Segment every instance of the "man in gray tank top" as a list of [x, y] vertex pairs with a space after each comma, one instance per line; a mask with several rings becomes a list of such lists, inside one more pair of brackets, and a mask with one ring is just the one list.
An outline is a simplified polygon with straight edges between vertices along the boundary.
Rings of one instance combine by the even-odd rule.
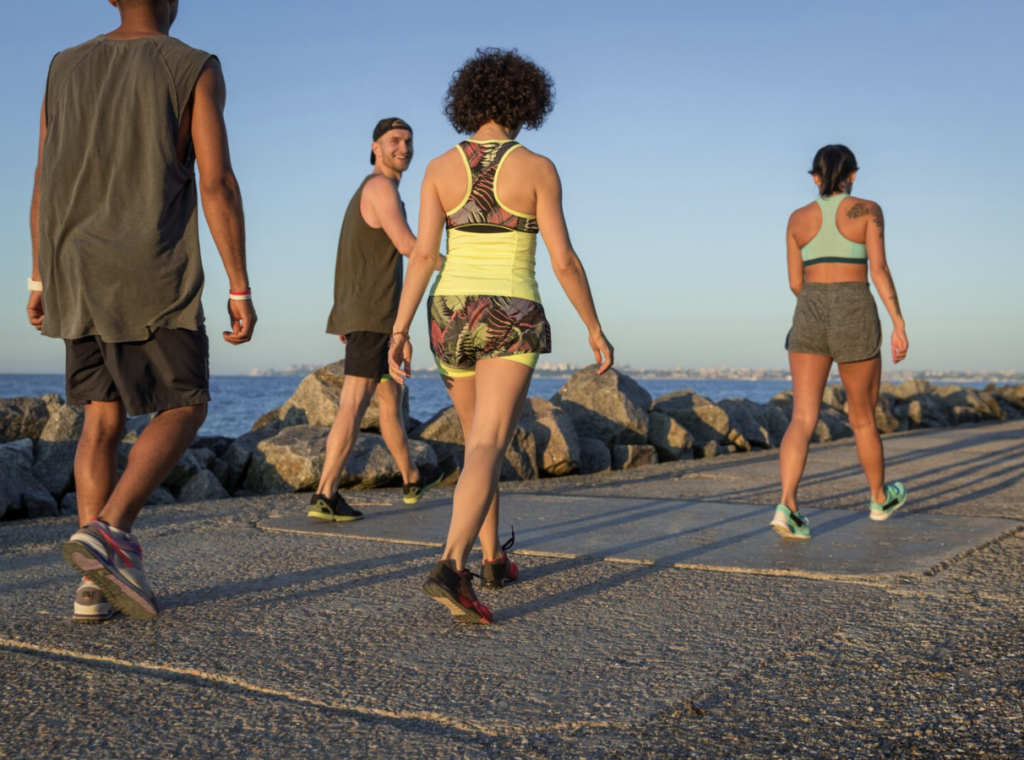
[[[74, 620], [99, 623], [119, 611], [142, 620], [158, 615], [157, 602], [143, 569], [140, 543], [129, 533], [141, 508], [185, 452], [205, 418], [209, 396], [208, 346], [201, 300], [204, 278], [199, 249], [195, 165], [199, 168], [205, 214], [231, 283], [228, 308], [232, 329], [222, 337], [234, 345], [249, 341], [256, 321], [248, 281], [241, 195], [230, 162], [223, 116], [225, 85], [218, 59], [168, 36], [178, 8], [178, 0], [109, 0], [120, 11], [121, 25], [114, 31], [57, 54], [50, 65], [41, 119], [39, 160], [32, 203], [33, 274], [29, 281], [28, 320], [44, 334], [65, 340], [68, 404], [85, 404], [85, 417], [74, 466], [81, 529], [63, 546], [63, 557], [84, 576], [76, 594]], [[117, 478], [117, 450], [128, 415], [156, 414], [134, 443], [124, 472]]]
[[339, 409], [327, 441], [324, 468], [308, 514], [312, 518], [330, 521], [360, 520], [362, 513], [348, 505], [338, 491], [341, 474], [358, 437], [363, 416], [375, 392], [378, 398], [381, 433], [403, 476], [405, 503], [416, 504], [427, 490], [441, 481], [443, 474], [437, 467], [421, 473], [411, 459], [402, 411], [402, 388], [389, 378], [387, 357], [390, 335], [401, 296], [402, 266], [400, 255], [409, 256], [415, 243], [397, 187], [413, 156], [412, 128], [400, 118], [381, 119], [373, 133], [370, 161], [375, 169], [361, 183], [348, 206], [343, 221], [337, 256], [334, 301], [326, 332], [338, 335], [346, 345], [345, 374]]

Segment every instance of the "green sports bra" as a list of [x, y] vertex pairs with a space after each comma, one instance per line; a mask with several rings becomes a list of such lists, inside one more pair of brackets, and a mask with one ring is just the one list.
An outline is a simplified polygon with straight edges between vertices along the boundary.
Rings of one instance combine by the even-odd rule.
[[818, 197], [817, 201], [822, 213], [822, 226], [812, 240], [801, 249], [802, 258], [805, 266], [821, 263], [867, 264], [866, 244], [851, 241], [843, 236], [838, 229], [835, 220], [839, 205], [849, 194], [840, 193], [827, 197]]

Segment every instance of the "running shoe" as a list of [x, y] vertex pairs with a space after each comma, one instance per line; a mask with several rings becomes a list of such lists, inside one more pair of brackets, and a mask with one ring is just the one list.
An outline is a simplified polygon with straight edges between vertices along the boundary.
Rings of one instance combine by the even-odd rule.
[[62, 555], [71, 567], [88, 578], [100, 588], [107, 600], [114, 608], [130, 617], [144, 620], [156, 617], [159, 613], [155, 595], [149, 585], [143, 565], [141, 544], [128, 533], [114, 529], [104, 523], [94, 520], [74, 534], [62, 548]]
[[513, 529], [511, 538], [502, 545], [502, 555], [500, 559], [494, 560], [484, 560], [482, 564], [481, 579], [484, 586], [491, 589], [502, 588], [505, 584], [516, 580], [518, 576], [518, 569], [515, 563], [507, 558], [507, 552], [514, 544], [515, 538]]
[[320, 520], [343, 522], [362, 519], [363, 513], [350, 506], [338, 492], [329, 498], [320, 494], [314, 494], [311, 500], [311, 507], [308, 513], [308, 517]]
[[798, 512], [794, 513], [784, 504], [778, 504], [771, 526], [778, 534], [785, 538], [802, 539], [811, 539], [809, 521]]
[[887, 519], [906, 502], [907, 496], [907, 490], [902, 482], [896, 482], [885, 486], [886, 500], [884, 504], [878, 504], [873, 501], [870, 504], [870, 519], [877, 521], [883, 521]]
[[431, 571], [427, 580], [422, 587], [425, 593], [446, 607], [458, 622], [469, 623], [490, 624], [493, 620], [493, 616], [489, 608], [478, 601], [472, 586], [472, 575], [467, 569], [457, 573], [448, 563], [442, 561], [437, 563]]
[[108, 601], [101, 588], [86, 577], [83, 577], [76, 593], [73, 616], [73, 621], [79, 623], [96, 624], [108, 620], [116, 614], [116, 610]]
[[419, 471], [419, 478], [416, 482], [403, 485], [403, 502], [407, 505], [413, 505], [418, 503], [423, 497], [426, 492], [440, 483], [444, 478], [444, 472], [436, 466], [431, 465], [424, 469]]

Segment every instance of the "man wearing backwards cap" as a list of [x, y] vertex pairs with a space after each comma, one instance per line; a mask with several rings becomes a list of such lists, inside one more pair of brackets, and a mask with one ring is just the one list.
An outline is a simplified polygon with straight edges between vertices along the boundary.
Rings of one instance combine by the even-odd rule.
[[413, 129], [402, 119], [389, 118], [379, 121], [374, 130], [370, 161], [375, 169], [362, 182], [348, 205], [343, 221], [337, 256], [334, 305], [327, 324], [327, 333], [338, 335], [346, 346], [345, 375], [338, 411], [327, 441], [324, 468], [308, 514], [312, 518], [333, 521], [360, 520], [362, 513], [348, 505], [337, 490], [342, 472], [358, 437], [360, 424], [373, 395], [377, 393], [382, 437], [403, 476], [405, 504], [416, 504], [426, 491], [441, 480], [443, 473], [435, 467], [420, 472], [411, 459], [402, 411], [402, 388], [388, 376], [388, 349], [391, 329], [396, 316], [402, 288], [402, 263], [399, 255], [409, 256], [416, 240], [407, 223], [397, 186], [413, 157]]
[[[222, 337], [234, 346], [250, 340], [256, 320], [247, 277], [243, 213], [239, 186], [232, 169], [223, 115], [227, 89], [218, 59], [169, 36], [179, 0], [109, 0], [120, 12], [121, 24], [116, 30], [56, 54], [50, 66], [42, 112], [39, 156], [31, 215], [34, 267], [27, 310], [30, 323], [47, 336], [65, 340], [68, 405], [86, 405], [74, 466], [80, 528], [63, 547], [63, 556], [82, 577], [74, 604], [74, 621], [92, 623], [108, 619], [117, 610], [142, 620], [158, 615], [157, 603], [143, 568], [141, 546], [129, 532], [140, 510], [184, 453], [206, 416], [209, 393], [209, 350], [201, 301], [204, 278], [198, 238], [196, 163], [206, 218], [231, 284], [226, 303], [232, 329]], [[124, 472], [118, 477], [118, 451], [127, 415], [156, 414], [132, 447]], [[50, 487], [66, 490], [67, 481]]]

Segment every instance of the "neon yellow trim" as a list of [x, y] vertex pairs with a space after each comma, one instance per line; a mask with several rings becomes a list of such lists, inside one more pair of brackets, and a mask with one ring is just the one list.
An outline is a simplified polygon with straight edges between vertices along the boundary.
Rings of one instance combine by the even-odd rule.
[[498, 194], [498, 179], [503, 165], [506, 159], [517, 149], [523, 147], [521, 144], [517, 144], [506, 152], [502, 157], [498, 165], [495, 170], [493, 188], [495, 200], [502, 209], [515, 216], [534, 220], [536, 216], [518, 212], [505, 205], [501, 200]]
[[[476, 369], [463, 369], [450, 367], [443, 364], [435, 358], [435, 363], [441, 376], [450, 377], [456, 379], [475, 376]], [[540, 353], [532, 352], [534, 353], [518, 354], [505, 356], [491, 357], [489, 358], [501, 359], [513, 361], [535, 369], [539, 360]]]
[[455, 208], [450, 211], [446, 211], [446, 217], [453, 215], [463, 207], [470, 197], [473, 183], [472, 178], [472, 173], [467, 156], [460, 146], [455, 146], [463, 162], [466, 170], [467, 180], [467, 187], [463, 198]]
[[390, 375], [391, 374], [383, 374], [379, 382], [380, 383], [384, 383], [389, 381], [392, 379]]
[[529, 366], [531, 369], [535, 369], [539, 360], [540, 353], [532, 352], [534, 353], [518, 354], [495, 357], [493, 358], [506, 359]]
[[458, 378], [472, 377], [476, 374], [475, 369], [467, 370], [452, 367], [442, 364], [435, 356], [435, 363], [440, 374], [445, 377]]

